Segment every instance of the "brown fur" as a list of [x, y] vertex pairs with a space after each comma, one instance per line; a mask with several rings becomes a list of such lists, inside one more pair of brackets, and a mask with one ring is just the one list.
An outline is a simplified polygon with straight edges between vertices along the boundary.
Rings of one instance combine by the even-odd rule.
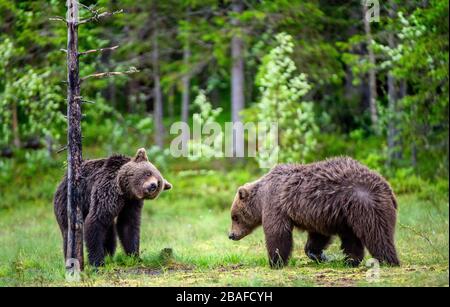
[[[84, 233], [90, 264], [96, 266], [102, 265], [106, 254], [113, 255], [116, 248], [116, 235], [117, 233], [126, 254], [133, 255], [139, 255], [140, 217], [144, 199], [155, 199], [162, 190], [169, 190], [172, 186], [162, 176], [156, 167], [149, 162], [144, 149], [139, 149], [135, 157], [131, 158], [119, 155], [112, 156], [108, 158], [84, 161], [82, 165], [82, 179], [80, 187], [81, 204], [84, 220]], [[62, 233], [64, 258], [66, 257], [68, 220], [67, 215], [67, 173], [56, 190], [54, 198], [54, 211]]]
[[232, 226], [229, 239], [239, 240], [249, 234], [259, 225], [263, 226], [270, 263], [273, 266], [285, 265], [290, 257], [292, 246], [292, 231], [294, 227], [308, 232], [308, 240], [305, 247], [305, 251], [309, 258], [320, 262], [326, 259], [323, 252], [330, 243], [333, 235], [338, 235], [342, 242], [341, 247], [349, 264], [354, 266], [359, 265], [364, 256], [364, 246], [379, 261], [392, 265], [400, 265], [394, 243], [394, 236], [397, 204], [391, 187], [384, 178], [351, 158], [341, 157], [310, 164], [283, 164], [275, 167], [259, 180], [240, 187], [231, 208]]

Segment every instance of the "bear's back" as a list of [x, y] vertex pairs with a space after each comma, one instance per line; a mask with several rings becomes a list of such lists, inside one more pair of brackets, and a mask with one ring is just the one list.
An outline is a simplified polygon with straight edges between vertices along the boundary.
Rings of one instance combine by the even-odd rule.
[[277, 198], [275, 202], [293, 218], [299, 225], [303, 225], [305, 229], [321, 228], [324, 233], [331, 231], [334, 226], [340, 224], [344, 211], [349, 204], [349, 200], [364, 196], [368, 199], [375, 199], [382, 195], [390, 198], [393, 193], [389, 185], [385, 179], [375, 172], [350, 157], [337, 157], [318, 162], [307, 164], [283, 164], [276, 167], [266, 177], [271, 186], [270, 194]]

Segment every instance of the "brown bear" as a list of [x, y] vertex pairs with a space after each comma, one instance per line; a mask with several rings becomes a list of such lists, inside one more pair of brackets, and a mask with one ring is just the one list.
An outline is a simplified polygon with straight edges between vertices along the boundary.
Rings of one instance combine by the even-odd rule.
[[395, 196], [389, 184], [383, 177], [349, 157], [340, 157], [310, 164], [284, 164], [276, 166], [268, 173], [255, 182], [249, 183], [239, 188], [231, 208], [232, 227], [228, 238], [234, 240], [239, 240], [251, 233], [256, 227], [262, 224], [264, 230], [270, 265], [274, 267], [286, 265], [291, 254], [293, 238], [292, 233], [294, 227], [309, 232], [305, 250], [307, 256], [316, 261], [325, 261], [326, 257], [323, 252], [330, 243], [333, 235], [338, 235], [341, 240], [341, 247], [346, 257], [346, 262], [353, 266], [359, 265], [364, 256], [364, 247], [366, 247], [373, 257], [382, 262], [392, 265], [399, 265], [399, 261], [394, 243], [394, 236], [397, 206]]
[[[136, 156], [132, 158], [120, 155], [116, 155], [106, 158], [84, 161], [81, 168], [82, 176], [80, 187], [81, 206], [84, 220], [84, 235], [90, 264], [94, 266], [100, 266], [104, 264], [105, 255], [113, 255], [116, 248], [116, 235], [117, 233], [126, 255], [139, 255], [141, 212], [144, 199], [154, 199], [164, 190], [171, 189], [171, 184], [164, 179], [156, 167], [148, 161], [145, 149], [141, 148], [137, 151]], [[67, 173], [56, 190], [54, 198], [54, 210], [63, 238], [63, 247], [64, 257], [66, 257], [68, 224], [67, 211]]]

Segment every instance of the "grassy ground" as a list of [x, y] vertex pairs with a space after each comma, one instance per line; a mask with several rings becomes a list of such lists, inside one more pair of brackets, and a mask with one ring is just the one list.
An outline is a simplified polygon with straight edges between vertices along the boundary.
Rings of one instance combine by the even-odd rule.
[[[333, 259], [330, 263], [317, 264], [309, 260], [302, 251], [306, 238], [305, 233], [295, 233], [295, 246], [289, 266], [281, 270], [269, 269], [261, 229], [239, 242], [228, 241], [227, 232], [230, 223], [229, 207], [237, 186], [258, 176], [242, 169], [238, 171], [174, 171], [166, 173], [166, 177], [174, 184], [174, 189], [155, 201], [147, 201], [142, 220], [141, 248], [142, 256], [139, 260], [124, 256], [120, 248], [114, 259], [108, 259], [105, 267], [95, 272], [88, 267], [84, 273], [81, 285], [92, 286], [279, 286], [449, 286], [449, 259], [448, 190], [442, 195], [424, 197], [419, 193], [408, 193], [399, 195], [399, 220], [396, 240], [402, 264], [399, 268], [381, 267], [378, 281], [367, 280], [368, 267], [348, 268], [344, 266], [337, 238], [327, 252]], [[18, 176], [1, 189], [0, 206], [0, 286], [28, 285], [47, 286], [66, 285], [62, 258], [60, 233], [53, 215], [51, 200], [56, 185], [63, 172], [62, 166], [48, 168], [31, 176]], [[169, 247], [173, 252], [173, 257], [165, 257], [161, 251]]]

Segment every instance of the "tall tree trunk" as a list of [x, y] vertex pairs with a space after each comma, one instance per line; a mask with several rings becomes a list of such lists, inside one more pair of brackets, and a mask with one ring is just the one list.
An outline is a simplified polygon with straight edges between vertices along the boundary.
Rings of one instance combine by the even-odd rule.
[[[190, 81], [191, 77], [189, 69], [191, 53], [189, 37], [186, 37], [183, 52], [183, 64], [186, 71], [182, 79], [182, 121], [186, 123], [188, 122], [189, 118], [190, 93]], [[186, 21], [189, 22], [189, 8], [186, 11]]]
[[[182, 121], [187, 123], [189, 118], [190, 93], [190, 73], [186, 72], [182, 79], [182, 88], [183, 86], [182, 93]], [[189, 64], [190, 58], [190, 53], [189, 46], [185, 46], [183, 53], [183, 61], [186, 68]]]
[[13, 100], [11, 107], [12, 115], [12, 125], [13, 139], [13, 143], [16, 148], [20, 148], [21, 147], [21, 143], [19, 130], [19, 126], [17, 110], [17, 105], [15, 101]]
[[67, 136], [68, 146], [68, 155], [67, 159], [68, 165], [68, 171], [67, 176], [68, 180], [67, 195], [68, 233], [67, 244], [67, 258], [66, 269], [70, 271], [74, 270], [76, 265], [74, 261], [76, 259], [81, 270], [83, 267], [83, 218], [80, 203], [80, 187], [82, 156], [81, 113], [80, 81], [79, 76], [78, 43], [78, 0], [67, 0], [67, 24], [68, 30], [67, 53], [68, 80], [67, 102], [68, 100], [67, 110], [68, 132]]
[[366, 17], [367, 13], [367, 7], [364, 2], [362, 5], [364, 27], [366, 36], [366, 40], [368, 56], [370, 65], [369, 74], [369, 87], [370, 97], [369, 102], [371, 122], [373, 128], [375, 132], [378, 132], [378, 115], [376, 102], [377, 98], [376, 69], [375, 64], [376, 66], [375, 56], [373, 51], [372, 36], [370, 22]]
[[398, 134], [398, 125], [397, 102], [397, 90], [396, 81], [391, 72], [389, 72], [387, 77], [388, 93], [388, 111], [389, 113], [387, 138], [388, 148], [388, 165], [393, 165], [400, 155], [399, 149]]
[[160, 83], [159, 60], [158, 32], [156, 19], [157, 17], [157, 11], [156, 2], [154, 1], [152, 12], [152, 22], [153, 24], [152, 41], [153, 48], [152, 57], [153, 77], [154, 81], [154, 126], [155, 130], [154, 134], [155, 142], [158, 147], [163, 148], [164, 144], [164, 137], [163, 114], [163, 101], [161, 87]]
[[[361, 86], [357, 87], [353, 84], [354, 76], [350, 65], [345, 65], [345, 81], [344, 96], [348, 101], [352, 101], [356, 100], [358, 96], [362, 96], [360, 92]], [[349, 17], [352, 22], [348, 29], [347, 34], [348, 37], [352, 37], [358, 33], [357, 23], [360, 18], [360, 14], [355, 10], [350, 10]], [[350, 52], [353, 53], [359, 53], [361, 48], [359, 44], [357, 47], [351, 47]]]
[[[399, 114], [400, 112], [398, 102], [400, 100], [406, 95], [406, 84], [404, 81], [398, 82], [390, 70], [387, 75], [388, 95], [388, 110], [389, 114], [388, 129], [388, 164], [391, 165], [402, 158], [402, 151], [399, 133], [399, 120], [400, 122]], [[396, 4], [391, 0], [389, 3], [389, 16], [392, 20], [396, 15]], [[388, 44], [391, 49], [396, 47], [394, 34], [391, 29], [388, 38]]]
[[171, 121], [173, 120], [174, 116], [174, 107], [175, 95], [176, 95], [174, 86], [171, 86], [168, 91], [167, 98], [168, 110], [168, 114]]
[[[244, 59], [243, 40], [239, 33], [235, 33], [232, 38], [231, 43], [232, 66], [231, 77], [232, 78], [231, 85], [231, 94], [232, 104], [231, 108], [232, 112], [232, 122], [235, 123], [242, 122], [239, 113], [244, 107], [244, 102], [245, 98], [244, 93]], [[235, 156], [243, 156], [244, 152], [243, 140], [244, 138], [242, 129], [235, 129], [233, 141]], [[244, 7], [242, 0], [234, 0], [232, 4], [232, 9], [234, 13], [241, 13]], [[232, 23], [236, 32], [239, 32], [239, 21], [233, 18]]]

